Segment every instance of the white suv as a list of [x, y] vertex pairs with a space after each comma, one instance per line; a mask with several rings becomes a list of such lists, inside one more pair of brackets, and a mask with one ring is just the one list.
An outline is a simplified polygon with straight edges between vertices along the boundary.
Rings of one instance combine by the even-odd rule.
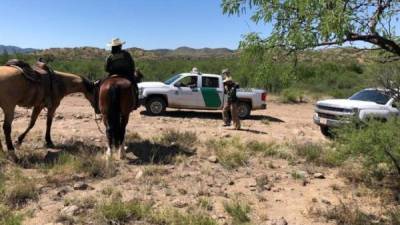
[[315, 108], [315, 113], [313, 119], [315, 124], [319, 125], [323, 134], [327, 136], [331, 136], [330, 128], [339, 126], [344, 123], [348, 123], [353, 118], [363, 121], [370, 118], [378, 119], [384, 121], [385, 121], [391, 117], [400, 115], [398, 102], [393, 98], [388, 95], [388, 92], [382, 89], [368, 88], [356, 93], [348, 99], [334, 99], [318, 101]]

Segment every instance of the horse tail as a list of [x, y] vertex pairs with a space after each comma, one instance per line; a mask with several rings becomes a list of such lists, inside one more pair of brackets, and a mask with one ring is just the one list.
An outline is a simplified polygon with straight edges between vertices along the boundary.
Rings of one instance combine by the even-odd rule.
[[119, 147], [121, 140], [121, 116], [120, 95], [120, 91], [119, 87], [112, 86], [109, 90], [108, 94], [109, 96], [109, 107], [108, 114], [107, 116], [110, 134], [113, 141], [114, 146]]

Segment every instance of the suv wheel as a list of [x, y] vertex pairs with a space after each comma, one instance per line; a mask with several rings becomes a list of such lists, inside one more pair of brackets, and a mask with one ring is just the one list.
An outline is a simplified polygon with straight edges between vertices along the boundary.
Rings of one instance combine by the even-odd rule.
[[166, 109], [166, 103], [164, 99], [160, 97], [151, 97], [146, 103], [145, 108], [146, 106], [146, 111], [151, 115], [160, 115], [164, 113]]
[[251, 107], [249, 103], [245, 102], [239, 102], [238, 105], [238, 115], [241, 119], [248, 118], [250, 116], [251, 112]]

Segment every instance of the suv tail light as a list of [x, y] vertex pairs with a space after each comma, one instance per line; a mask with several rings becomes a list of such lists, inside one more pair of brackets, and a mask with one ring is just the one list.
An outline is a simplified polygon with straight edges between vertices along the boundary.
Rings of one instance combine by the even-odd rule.
[[262, 92], [261, 99], [262, 101], [266, 101], [267, 97], [267, 93], [265, 91], [263, 94]]

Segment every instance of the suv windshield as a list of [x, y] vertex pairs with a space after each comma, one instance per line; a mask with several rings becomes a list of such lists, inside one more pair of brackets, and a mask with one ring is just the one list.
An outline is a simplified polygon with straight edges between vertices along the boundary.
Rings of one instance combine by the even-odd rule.
[[375, 103], [383, 105], [387, 103], [390, 99], [391, 97], [387, 95], [383, 92], [378, 90], [364, 90], [355, 94], [349, 98], [350, 100], [369, 101], [375, 102]]
[[181, 76], [182, 75], [179, 74], [175, 75], [167, 80], [163, 82], [168, 85], [172, 83], [177, 80], [177, 79], [181, 77]]

